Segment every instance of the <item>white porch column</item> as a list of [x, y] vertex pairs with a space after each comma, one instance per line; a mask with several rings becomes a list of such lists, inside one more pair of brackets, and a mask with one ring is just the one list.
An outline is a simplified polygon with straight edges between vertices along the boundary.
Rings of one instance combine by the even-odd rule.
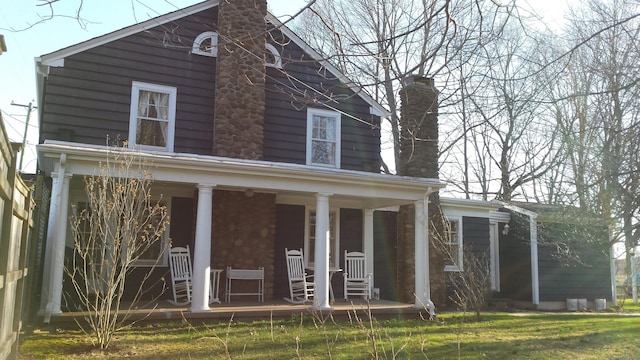
[[530, 218], [530, 242], [531, 260], [532, 302], [535, 305], [539, 305], [540, 302], [539, 297], [539, 284], [538, 261], [538, 240], [537, 221], [535, 216], [529, 214]]
[[62, 314], [61, 305], [64, 269], [65, 244], [67, 236], [70, 180], [72, 175], [65, 173], [65, 167], [66, 155], [61, 157], [60, 171], [56, 174], [52, 174], [53, 179], [51, 200], [49, 218], [49, 224], [46, 241], [46, 251], [44, 272], [45, 276], [43, 280], [43, 298], [46, 303], [44, 306], [44, 322], [48, 323], [52, 314]]
[[426, 308], [431, 306], [429, 276], [429, 250], [428, 227], [428, 208], [425, 203], [427, 198], [415, 201], [415, 225], [414, 229], [415, 233], [415, 300], [414, 307], [419, 308]]
[[329, 264], [330, 242], [329, 211], [329, 198], [330, 194], [319, 194], [316, 195], [316, 211], [314, 265], [314, 279], [316, 287], [314, 297], [314, 303], [313, 308], [317, 310], [326, 310], [331, 309], [329, 301]]
[[199, 312], [210, 311], [209, 303], [210, 271], [212, 220], [212, 205], [213, 185], [198, 185], [198, 200], [196, 220], [196, 227], [194, 251], [192, 301], [190, 309], [191, 312]]
[[39, 314], [44, 315], [51, 297], [50, 287], [51, 279], [51, 264], [53, 244], [55, 238], [55, 234], [57, 223], [56, 221], [58, 216], [60, 205], [62, 189], [62, 182], [61, 182], [57, 172], [55, 173], [51, 173], [52, 181], [52, 188], [50, 198], [50, 204], [48, 220], [48, 228], [46, 237], [44, 258], [42, 286], [41, 289], [41, 300]]
[[373, 215], [374, 211], [371, 209], [364, 209], [363, 216], [363, 234], [364, 242], [363, 246], [366, 259], [366, 272], [372, 275], [371, 286], [373, 287], [375, 283], [375, 279], [373, 278], [374, 270], [374, 226]]

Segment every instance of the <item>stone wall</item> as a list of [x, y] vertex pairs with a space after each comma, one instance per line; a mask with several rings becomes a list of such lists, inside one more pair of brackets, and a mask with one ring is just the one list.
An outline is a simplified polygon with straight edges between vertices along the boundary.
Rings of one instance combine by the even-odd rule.
[[267, 9], [265, 0], [232, 0], [234, 1], [220, 1], [218, 27], [219, 37], [216, 76], [216, 86], [213, 153], [218, 156], [260, 160], [263, 156], [263, 135], [265, 100], [265, 77], [266, 25], [265, 18]]
[[[256, 269], [263, 266], [265, 270], [265, 300], [273, 297], [275, 233], [276, 200], [274, 194], [255, 193], [236, 191], [226, 191], [216, 190], [213, 196], [212, 262], [214, 268], [226, 269], [227, 266], [243, 269]], [[255, 292], [257, 288], [257, 282], [251, 281], [246, 283], [234, 282], [233, 289]], [[221, 278], [220, 294], [224, 297], [224, 272]], [[256, 297], [244, 297], [235, 297], [231, 300], [247, 300], [254, 301]]]

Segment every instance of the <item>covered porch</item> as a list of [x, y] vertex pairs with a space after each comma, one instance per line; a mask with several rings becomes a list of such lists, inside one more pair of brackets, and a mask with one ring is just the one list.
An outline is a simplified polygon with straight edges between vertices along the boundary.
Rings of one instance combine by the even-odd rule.
[[[421, 308], [430, 300], [428, 264], [428, 242], [426, 197], [444, 186], [439, 180], [407, 177], [294, 164], [254, 161], [188, 154], [139, 152], [134, 155], [150, 164], [154, 183], [153, 191], [178, 198], [193, 198], [194, 208], [190, 225], [179, 221], [178, 211], [173, 211], [171, 228], [194, 228], [193, 240], [187, 237], [181, 241], [192, 245], [194, 282], [193, 299], [188, 309], [191, 313], [209, 313], [224, 305], [208, 305], [209, 274], [211, 268], [227, 265], [238, 267], [238, 257], [256, 256], [253, 263], [265, 266], [266, 300], [278, 301], [274, 287], [282, 285], [277, 275], [285, 245], [304, 248], [315, 275], [316, 293], [311, 309], [316, 310], [329, 310], [336, 306], [330, 302], [330, 266], [339, 265], [341, 248], [332, 236], [332, 209], [350, 209], [351, 214], [360, 214], [361, 219], [355, 222], [361, 226], [350, 241], [357, 250], [366, 253], [368, 271], [375, 274], [374, 261], [378, 255], [374, 250], [374, 211], [400, 205], [413, 204], [415, 208], [415, 229], [415, 301], [412, 307]], [[45, 317], [62, 313], [61, 305], [65, 247], [69, 247], [70, 237], [68, 223], [70, 204], [83, 176], [95, 175], [98, 164], [106, 159], [113, 148], [55, 141], [49, 141], [39, 146], [41, 170], [52, 177], [51, 201], [46, 246], [41, 311]], [[242, 238], [234, 238], [230, 229], [254, 226], [256, 231], [245, 232]], [[312, 235], [308, 223], [309, 214], [313, 215], [314, 223]], [[304, 230], [286, 234], [293, 228], [299, 228], [302, 220]], [[305, 209], [304, 216], [299, 217], [300, 209]]]

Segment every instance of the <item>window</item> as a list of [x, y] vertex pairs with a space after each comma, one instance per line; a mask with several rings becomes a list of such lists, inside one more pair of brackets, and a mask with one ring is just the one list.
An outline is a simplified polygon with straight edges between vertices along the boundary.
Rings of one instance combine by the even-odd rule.
[[195, 54], [213, 57], [217, 57], [218, 34], [217, 32], [210, 31], [204, 32], [197, 36], [192, 46], [192, 53]]
[[278, 51], [274, 45], [267, 43], [266, 46], [267, 50], [266, 55], [266, 66], [278, 68], [282, 68], [282, 62], [281, 57]]
[[316, 165], [340, 168], [340, 141], [341, 117], [338, 112], [318, 109], [308, 109], [307, 118], [307, 165]]
[[[76, 225], [76, 231], [78, 232], [79, 240], [85, 247], [87, 254], [91, 256], [86, 258], [93, 274], [100, 274], [110, 270], [109, 268], [105, 268], [105, 264], [110, 264], [115, 261], [104, 261], [104, 259], [112, 259], [114, 256], [121, 261], [125, 259], [127, 246], [116, 247], [117, 243], [113, 236], [104, 239], [102, 230], [93, 230], [91, 227], [91, 215], [92, 211], [87, 202], [78, 202], [74, 207], [74, 211], [79, 221]], [[167, 266], [168, 260], [167, 252], [169, 237], [169, 229], [167, 228], [164, 233], [141, 254], [134, 264], [136, 266]], [[159, 223], [162, 219], [160, 214], [157, 214], [150, 218], [146, 215], [142, 217], [156, 229]], [[140, 231], [137, 237], [137, 241], [145, 241], [144, 231]], [[114, 224], [111, 226], [120, 226], [118, 223], [124, 220], [121, 216], [120, 219], [113, 219]], [[92, 288], [97, 289], [99, 284], [91, 284]], [[99, 223], [105, 219], [93, 219]], [[105, 276], [97, 276], [98, 279]], [[164, 202], [159, 204], [165, 206]]]
[[[313, 267], [315, 258], [315, 230], [316, 214], [315, 210], [307, 209], [306, 224], [305, 244], [304, 248], [305, 262], [308, 266]], [[330, 210], [329, 215], [330, 244], [329, 265], [331, 267], [339, 267], [339, 210]]]
[[445, 222], [446, 237], [445, 240], [445, 251], [448, 252], [445, 256], [445, 271], [463, 271], [463, 241], [461, 223], [461, 218], [448, 218]]
[[142, 149], [166, 151], [173, 151], [177, 89], [173, 87], [142, 83], [134, 81], [132, 85], [131, 105], [130, 112], [129, 145], [134, 145]]

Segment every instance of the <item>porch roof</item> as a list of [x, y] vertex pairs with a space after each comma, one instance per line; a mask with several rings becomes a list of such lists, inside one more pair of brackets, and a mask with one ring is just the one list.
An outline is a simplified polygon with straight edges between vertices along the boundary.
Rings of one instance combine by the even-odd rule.
[[[375, 209], [411, 203], [422, 199], [431, 192], [437, 191], [446, 185], [439, 180], [431, 178], [420, 178], [293, 164], [219, 157], [192, 154], [131, 150], [131, 153], [150, 163], [154, 181], [180, 184], [203, 185], [212, 185], [219, 189], [244, 191], [250, 189], [256, 192], [265, 192], [276, 193], [278, 203], [305, 204], [314, 204], [314, 195], [318, 193], [329, 194], [333, 206]], [[59, 172], [61, 162], [67, 174], [80, 175], [95, 175], [98, 163], [104, 161], [110, 152], [117, 151], [112, 147], [49, 140], [38, 146], [39, 166], [41, 171], [48, 173]]]

